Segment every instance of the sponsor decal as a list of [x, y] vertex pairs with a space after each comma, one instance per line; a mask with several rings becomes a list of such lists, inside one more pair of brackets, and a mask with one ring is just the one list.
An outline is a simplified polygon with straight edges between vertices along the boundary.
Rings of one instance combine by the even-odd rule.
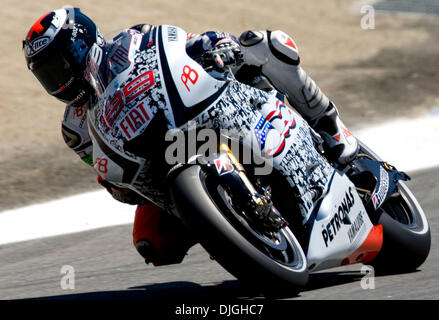
[[388, 190], [389, 190], [389, 178], [388, 174], [385, 169], [381, 166], [380, 167], [380, 183], [378, 187], [378, 190], [373, 194], [372, 199], [375, 210], [376, 209], [381, 205], [386, 198]]
[[348, 231], [348, 236], [351, 244], [358, 234], [359, 231], [364, 224], [364, 219], [363, 212], [360, 212], [355, 219]]
[[215, 165], [217, 171], [220, 176], [228, 173], [233, 171], [234, 169], [233, 165], [227, 155], [224, 154], [214, 161]]
[[335, 213], [328, 224], [326, 225], [322, 231], [322, 237], [326, 247], [334, 240], [340, 229], [341, 225], [348, 216], [352, 207], [356, 203], [352, 191], [352, 187], [350, 187], [346, 193], [345, 191], [345, 196], [341, 204], [339, 204]]
[[290, 47], [295, 50], [297, 50], [297, 48], [293, 41], [289, 36], [284, 44], [285, 44], [285, 45]]
[[50, 37], [48, 36], [41, 36], [43, 37], [39, 37], [30, 42], [29, 44], [26, 48], [26, 55], [29, 56], [36, 54], [38, 52], [47, 46], [50, 42]]
[[130, 140], [135, 136], [137, 132], [148, 125], [152, 117], [147, 111], [145, 107], [143, 102], [138, 105], [129, 111], [127, 115], [120, 121], [119, 125], [125, 137]]
[[77, 118], [81, 118], [85, 113], [85, 108], [83, 107], [77, 107], [73, 112], [73, 119]]
[[94, 165], [94, 168], [99, 172], [102, 174], [106, 174], [108, 171], [108, 159], [106, 158], [96, 158]]
[[36, 52], [42, 49], [48, 45], [50, 38], [47, 36], [43, 36], [33, 40], [30, 44], [30, 45], [33, 51]]
[[186, 65], [183, 67], [183, 71], [181, 76], [181, 80], [185, 86], [189, 93], [190, 91], [190, 89], [188, 85], [188, 81], [189, 81], [193, 84], [191, 85], [195, 85], [198, 80], [198, 73], [188, 65]]
[[168, 27], [167, 30], [168, 42], [173, 42], [178, 41], [178, 37], [177, 28], [175, 27]]
[[72, 34], [70, 39], [72, 42], [75, 41], [76, 37], [77, 37], [78, 29], [75, 25], [73, 25], [72, 30]]
[[127, 64], [129, 64], [129, 60], [128, 55], [129, 52], [127, 48], [122, 45], [120, 46], [119, 46], [113, 54], [110, 59], [110, 62], [113, 63], [117, 64], [121, 67], [123, 67]]
[[81, 119], [79, 121], [78, 127], [80, 128], [83, 128], [83, 126], [86, 120], [86, 110], [84, 106], [79, 106], [81, 107], [75, 107], [72, 114], [72, 118], [73, 120], [77, 119]]

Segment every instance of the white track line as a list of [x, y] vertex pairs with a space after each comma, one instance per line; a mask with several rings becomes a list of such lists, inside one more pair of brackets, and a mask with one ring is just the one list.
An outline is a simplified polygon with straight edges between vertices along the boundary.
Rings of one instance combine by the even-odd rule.
[[[10, 243], [89, 230], [98, 228], [133, 223], [135, 206], [126, 205], [116, 201], [105, 191], [96, 191], [46, 203], [7, 211], [0, 213], [0, 245]], [[439, 113], [438, 110], [427, 115], [416, 119], [401, 119], [353, 132], [358, 137], [385, 160], [394, 165], [400, 170], [411, 171], [439, 166]]]
[[0, 245], [10, 243], [40, 238], [84, 231], [103, 227], [127, 224], [133, 222], [134, 216], [135, 206], [127, 205], [119, 202], [113, 199], [110, 194], [105, 191], [95, 191], [45, 203], [7, 211], [0, 213]]
[[439, 108], [426, 115], [415, 119], [397, 119], [393, 121], [379, 125], [366, 128], [353, 133], [380, 156], [384, 160], [395, 166], [400, 170], [405, 171], [412, 171], [426, 169], [439, 166]]

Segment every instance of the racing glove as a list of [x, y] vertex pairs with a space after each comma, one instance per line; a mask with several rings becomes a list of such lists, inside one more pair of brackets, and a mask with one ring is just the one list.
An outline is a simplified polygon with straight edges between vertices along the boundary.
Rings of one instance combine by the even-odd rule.
[[240, 46], [230, 38], [224, 38], [215, 44], [213, 48], [205, 53], [203, 55], [204, 64], [211, 66], [218, 71], [225, 71], [226, 68], [229, 67], [239, 66], [243, 61], [243, 56], [241, 52]]
[[233, 36], [227, 33], [211, 31], [198, 35], [191, 36], [186, 45], [186, 50], [189, 56], [202, 65], [205, 69], [212, 68], [220, 72], [224, 72], [229, 67], [239, 66], [243, 61], [243, 56], [241, 53], [241, 48], [237, 39]]

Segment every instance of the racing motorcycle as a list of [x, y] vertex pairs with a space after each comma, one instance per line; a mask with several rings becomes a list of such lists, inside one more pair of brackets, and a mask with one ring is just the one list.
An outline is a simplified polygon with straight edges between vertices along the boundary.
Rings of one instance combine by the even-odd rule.
[[[96, 169], [102, 177], [118, 186], [131, 189], [180, 219], [209, 254], [228, 271], [242, 281], [267, 291], [286, 290], [298, 291], [305, 286], [311, 272], [354, 263], [370, 264], [379, 272], [408, 272], [417, 269], [427, 258], [430, 248], [430, 230], [424, 212], [404, 182], [410, 177], [384, 161], [363, 143], [357, 157], [347, 165], [332, 164], [325, 156], [321, 139], [297, 113], [286, 105], [284, 96], [274, 90], [262, 90], [237, 82], [230, 73], [210, 72], [188, 56], [185, 51], [186, 33], [177, 26], [160, 26], [153, 30], [146, 41], [140, 34], [129, 31], [114, 38], [107, 62], [113, 60], [113, 75], [105, 80], [100, 71], [103, 50], [95, 44], [89, 57], [90, 77], [102, 94], [87, 114], [94, 148], [93, 153]], [[172, 149], [175, 137], [182, 137], [186, 148], [191, 134], [190, 122], [194, 127], [216, 129], [215, 149], [208, 154], [197, 149], [182, 160], [169, 162], [176, 148]], [[251, 161], [241, 155], [252, 154]], [[121, 62], [121, 53], [125, 53], [125, 61]]]

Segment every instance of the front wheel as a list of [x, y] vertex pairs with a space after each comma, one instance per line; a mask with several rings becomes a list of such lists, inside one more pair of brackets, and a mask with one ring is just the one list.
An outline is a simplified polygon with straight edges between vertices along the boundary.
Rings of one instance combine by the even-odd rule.
[[175, 179], [170, 189], [171, 196], [178, 212], [185, 223], [193, 232], [207, 252], [228, 271], [240, 280], [252, 286], [275, 294], [296, 293], [308, 282], [308, 274], [306, 257], [298, 241], [289, 227], [285, 227], [278, 230], [266, 230], [252, 223], [250, 219], [246, 219], [246, 213], [236, 207], [226, 188], [220, 185], [218, 180], [206, 173], [198, 166], [192, 166], [181, 172]]

